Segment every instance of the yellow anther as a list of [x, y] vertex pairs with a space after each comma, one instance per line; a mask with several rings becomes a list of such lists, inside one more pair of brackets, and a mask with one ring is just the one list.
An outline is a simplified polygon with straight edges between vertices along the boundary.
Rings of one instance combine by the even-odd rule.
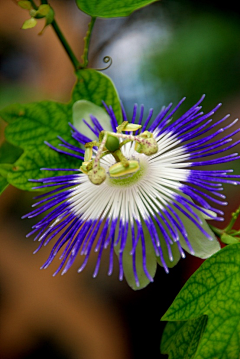
[[148, 131], [145, 131], [139, 135], [140, 137], [147, 138], [152, 138], [153, 136], [153, 134], [152, 133]]
[[138, 161], [132, 160], [130, 160], [129, 162], [128, 160], [129, 166], [125, 168], [121, 162], [119, 162], [113, 165], [109, 168], [109, 172], [111, 177], [119, 177], [136, 172], [136, 171], [140, 169]]
[[134, 148], [136, 152], [141, 153], [142, 151], [141, 152], [142, 147], [137, 141], [135, 144], [135, 148]]
[[89, 171], [87, 167], [90, 162], [89, 161], [87, 162], [83, 162], [81, 168], [80, 166], [80, 170], [85, 174], [88, 174], [88, 170]]
[[92, 151], [93, 153], [92, 147], [87, 147], [84, 154], [84, 161], [90, 161], [92, 157]]
[[[134, 132], [140, 129], [142, 126], [137, 124], [128, 123], [122, 130], [123, 131], [129, 131], [133, 132], [132, 131]], [[120, 126], [118, 126], [117, 129], [118, 130]]]

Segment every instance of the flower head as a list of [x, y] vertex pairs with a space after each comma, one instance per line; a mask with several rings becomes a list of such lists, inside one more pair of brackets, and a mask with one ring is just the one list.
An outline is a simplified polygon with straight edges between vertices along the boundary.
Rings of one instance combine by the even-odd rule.
[[[109, 276], [113, 269], [114, 248], [119, 258], [119, 279], [123, 278], [125, 267], [131, 268], [136, 287], [142, 286], [140, 278], [144, 275], [148, 282], [153, 280], [148, 268], [148, 256], [150, 251], [167, 272], [175, 256], [184, 257], [184, 250], [204, 259], [220, 249], [219, 244], [203, 218], [221, 220], [223, 212], [214, 206], [226, 205], [225, 196], [221, 192], [223, 183], [240, 184], [236, 180], [237, 176], [231, 174], [232, 170], [218, 170], [211, 166], [239, 159], [238, 153], [222, 154], [240, 142], [231, 143], [232, 138], [239, 130], [229, 133], [228, 129], [235, 124], [237, 120], [226, 124], [227, 116], [212, 124], [211, 117], [220, 105], [216, 106], [213, 110], [206, 114], [200, 111], [203, 98], [177, 120], [171, 119], [184, 99], [173, 110], [171, 104], [165, 108], [152, 120], [153, 110], [149, 112], [147, 119], [143, 122], [143, 105], [137, 117], [137, 105], [134, 106], [132, 118], [129, 122], [123, 108], [123, 123], [119, 126], [112, 109], [105, 106], [108, 113], [111, 129], [104, 129], [98, 119], [91, 115], [92, 125], [83, 120], [87, 128], [91, 130], [92, 139], [81, 133], [71, 124], [72, 136], [80, 145], [73, 146], [60, 137], [62, 145], [72, 152], [60, 150], [47, 143], [48, 146], [62, 154], [79, 158], [79, 169], [75, 169], [75, 174], [45, 178], [33, 181], [43, 183], [35, 189], [51, 190], [38, 197], [37, 208], [24, 217], [32, 218], [48, 210], [48, 214], [35, 225], [30, 235], [34, 233], [40, 244], [38, 250], [56, 237], [51, 253], [43, 268], [47, 268], [62, 247], [66, 246], [61, 255], [62, 262], [55, 274], [61, 270], [65, 273], [80, 253], [84, 258], [78, 272], [83, 270], [94, 247], [98, 255], [97, 263], [93, 276], [97, 275], [103, 250], [109, 246], [110, 250]], [[128, 263], [123, 262], [127, 251]], [[218, 128], [220, 123], [224, 126]]]

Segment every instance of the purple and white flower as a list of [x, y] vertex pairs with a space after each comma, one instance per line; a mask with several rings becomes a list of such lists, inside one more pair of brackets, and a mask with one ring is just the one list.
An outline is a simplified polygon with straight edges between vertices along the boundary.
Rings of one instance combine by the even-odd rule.
[[[55, 240], [51, 253], [43, 268], [47, 268], [64, 245], [65, 247], [61, 255], [62, 262], [55, 274], [60, 271], [64, 273], [70, 268], [77, 256], [82, 255], [83, 259], [79, 271], [83, 270], [93, 249], [98, 253], [97, 263], [93, 276], [97, 276], [103, 250], [110, 247], [109, 276], [113, 270], [114, 249], [118, 255], [119, 265], [119, 278], [123, 279], [126, 267], [130, 266], [136, 287], [142, 287], [142, 276], [148, 282], [153, 280], [154, 270], [149, 274], [148, 263], [149, 248], [167, 273], [171, 262], [185, 256], [184, 250], [205, 259], [220, 249], [218, 242], [204, 219], [224, 220], [219, 205], [226, 205], [225, 197], [221, 192], [223, 183], [240, 184], [236, 180], [239, 176], [233, 175], [231, 170], [214, 169], [215, 165], [226, 163], [240, 158], [237, 153], [222, 154], [237, 145], [240, 141], [232, 142], [232, 136], [238, 133], [239, 128], [230, 133], [228, 129], [238, 121], [228, 122], [228, 115], [213, 124], [211, 117], [220, 106], [205, 114], [200, 110], [203, 97], [180, 118], [172, 117], [185, 99], [172, 109], [172, 104], [161, 110], [154, 120], [152, 109], [143, 121], [143, 105], [139, 115], [135, 104], [129, 124], [138, 124], [142, 127], [134, 132], [124, 130], [117, 133], [118, 124], [112, 108], [105, 106], [109, 117], [108, 129], [103, 128], [101, 120], [91, 115], [91, 125], [86, 121], [82, 122], [81, 129], [85, 123], [88, 134], [92, 133], [91, 139], [71, 124], [72, 136], [76, 141], [75, 147], [59, 137], [62, 146], [72, 152], [56, 148], [47, 143], [49, 147], [60, 153], [78, 158], [80, 167], [83, 160], [86, 168], [76, 169], [74, 174], [45, 178], [33, 181], [42, 183], [36, 189], [49, 190], [45, 194], [38, 196], [37, 208], [24, 217], [31, 218], [48, 211], [45, 217], [36, 224], [31, 232], [40, 243], [38, 250], [44, 245]], [[143, 145], [144, 132], [157, 144], [157, 151], [150, 155], [135, 146]], [[119, 150], [125, 160], [120, 161], [106, 146], [108, 136], [119, 139]], [[89, 171], [95, 167], [105, 172], [99, 184], [94, 184], [90, 179]], [[125, 168], [129, 168], [129, 163], [137, 163], [137, 169], [125, 173], [121, 167], [126, 159]], [[85, 145], [93, 140], [89, 157], [86, 162]], [[117, 162], [118, 176], [113, 175]], [[123, 121], [128, 121], [123, 108]], [[104, 139], [97, 144], [99, 136]], [[58, 168], [50, 170], [67, 170]]]

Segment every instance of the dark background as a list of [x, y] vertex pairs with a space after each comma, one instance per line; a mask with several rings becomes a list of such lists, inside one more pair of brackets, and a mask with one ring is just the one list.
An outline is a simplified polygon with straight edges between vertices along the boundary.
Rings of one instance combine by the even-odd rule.
[[[0, 208], [1, 243], [0, 260], [0, 359], [54, 358], [59, 359], [111, 359], [160, 358], [159, 345], [164, 324], [160, 319], [184, 283], [202, 261], [188, 255], [167, 276], [162, 268], [158, 268], [154, 283], [139, 292], [132, 291], [125, 282], [119, 282], [117, 263], [112, 277], [107, 277], [108, 253], [104, 254], [99, 274], [96, 280], [92, 278], [96, 258], [93, 254], [87, 267], [82, 274], [77, 274], [77, 263], [63, 276], [52, 277], [59, 260], [45, 271], [38, 270], [49, 254], [49, 248], [45, 248], [35, 255], [31, 255], [37, 245], [25, 237], [33, 223], [29, 220], [20, 220], [21, 216], [29, 211], [33, 195], [18, 190], [9, 186], [1, 197]], [[102, 58], [107, 55], [112, 56], [113, 64], [106, 72], [114, 81], [129, 115], [134, 103], [144, 103], [147, 110], [154, 106], [156, 113], [170, 102], [177, 103], [182, 97], [187, 96], [183, 110], [191, 106], [205, 93], [203, 108], [206, 113], [220, 101], [224, 104], [215, 117], [217, 121], [227, 113], [232, 113], [232, 119], [238, 116], [240, 108], [240, 37], [239, 6], [232, 2], [204, 1], [169, 1], [155, 3], [134, 13], [130, 17], [115, 19], [98, 19], [95, 26], [90, 51], [90, 66], [96, 68], [103, 67]], [[29, 14], [16, 6], [15, 2], [0, 0], [0, 108], [15, 102], [27, 102], [46, 99], [68, 102], [75, 79], [72, 66], [52, 29], [47, 27], [42, 37], [37, 35], [44, 24], [40, 21], [36, 28], [25, 31], [20, 29]], [[56, 19], [79, 58], [83, 50], [83, 39], [90, 18], [78, 10], [74, 1], [52, 0], [51, 4], [56, 11]], [[239, 204], [239, 190], [235, 187], [225, 186], [229, 204], [225, 212], [225, 219], [229, 220], [231, 213]], [[239, 163], [228, 165], [239, 173]], [[4, 124], [0, 123], [1, 141], [3, 137]]]

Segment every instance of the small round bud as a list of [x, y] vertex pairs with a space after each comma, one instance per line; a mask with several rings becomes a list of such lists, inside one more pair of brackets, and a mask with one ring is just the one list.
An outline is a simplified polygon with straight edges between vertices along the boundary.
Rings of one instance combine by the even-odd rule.
[[100, 167], [101, 168], [95, 169], [97, 170], [93, 169], [88, 172], [88, 175], [89, 179], [93, 184], [98, 185], [102, 184], [106, 178], [106, 172], [104, 168]]
[[37, 15], [37, 11], [35, 9], [31, 9], [29, 12], [29, 13], [31, 17], [35, 17]]

